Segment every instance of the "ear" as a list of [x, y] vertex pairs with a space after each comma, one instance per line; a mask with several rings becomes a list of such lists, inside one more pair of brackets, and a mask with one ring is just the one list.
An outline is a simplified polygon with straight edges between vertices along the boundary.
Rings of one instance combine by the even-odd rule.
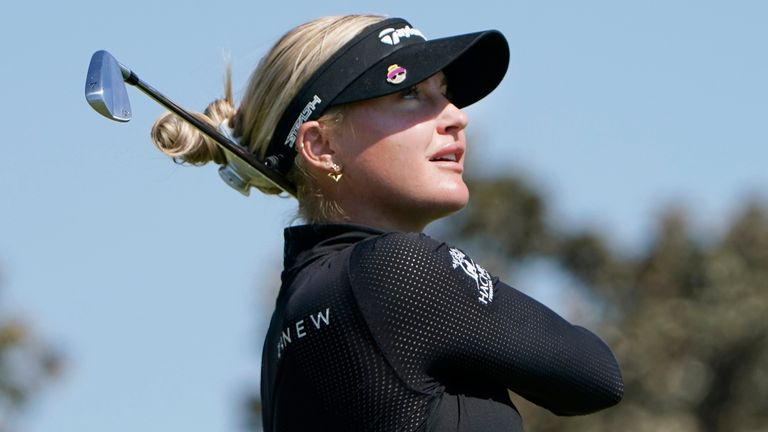
[[327, 172], [332, 164], [334, 153], [330, 142], [328, 129], [323, 127], [318, 121], [307, 121], [300, 126], [297, 135], [297, 141], [298, 151], [307, 163], [307, 165], [317, 171]]

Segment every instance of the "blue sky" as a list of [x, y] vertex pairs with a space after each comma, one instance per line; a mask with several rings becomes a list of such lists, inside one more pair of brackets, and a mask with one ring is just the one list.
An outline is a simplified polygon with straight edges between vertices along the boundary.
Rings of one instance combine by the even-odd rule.
[[68, 359], [64, 377], [35, 400], [19, 426], [26, 431], [203, 431], [238, 430], [241, 420], [238, 409], [242, 393], [258, 384], [261, 336], [280, 271], [282, 228], [293, 221], [294, 205], [290, 200], [254, 195], [246, 199], [220, 182], [214, 166], [199, 168], [177, 166], [151, 147], [148, 129], [163, 109], [133, 89], [129, 89], [135, 118], [128, 124], [111, 123], [90, 110], [82, 95], [89, 55], [105, 48], [147, 81], [184, 106], [200, 110], [221, 94], [225, 53], [232, 57], [236, 90], [242, 90], [252, 68], [272, 43], [286, 30], [315, 16], [359, 12], [404, 16], [431, 38], [497, 27], [508, 37], [513, 58], [506, 79], [495, 93], [468, 110], [476, 174], [508, 172], [527, 176], [551, 201], [554, 220], [565, 227], [597, 226], [609, 232], [616, 247], [641, 248], [660, 209], [672, 204], [687, 206], [702, 233], [716, 231], [746, 196], [767, 196], [768, 76], [766, 4], [758, 1], [532, 2], [478, 0], [461, 6], [435, 1], [403, 2], [220, 2], [197, 5], [183, 1], [112, 3], [76, 1], [54, 3], [16, 2], [6, 7], [0, 33], [3, 50], [1, 119], [6, 132], [0, 160], [0, 265], [3, 271], [2, 306], [12, 314], [30, 320], [36, 334], [60, 348]]

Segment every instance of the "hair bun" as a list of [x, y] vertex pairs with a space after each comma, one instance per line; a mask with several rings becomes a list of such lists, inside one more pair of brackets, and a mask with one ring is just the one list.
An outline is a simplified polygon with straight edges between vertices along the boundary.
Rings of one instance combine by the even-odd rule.
[[[169, 112], [158, 118], [152, 127], [151, 134], [151, 139], [154, 145], [162, 152], [171, 157], [178, 163], [187, 163], [195, 165], [202, 165], [212, 161], [218, 164], [227, 163], [224, 154], [218, 146], [215, 141], [175, 114]], [[221, 98], [211, 103], [203, 113], [191, 113], [197, 118], [215, 128], [225, 121], [229, 121], [235, 114], [235, 109], [229, 98]]]

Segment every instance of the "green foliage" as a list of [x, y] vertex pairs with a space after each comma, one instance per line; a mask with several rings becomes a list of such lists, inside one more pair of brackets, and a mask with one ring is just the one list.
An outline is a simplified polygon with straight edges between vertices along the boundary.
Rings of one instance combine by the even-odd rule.
[[551, 228], [539, 195], [518, 179], [475, 180], [470, 185], [473, 196], [470, 206], [461, 217], [450, 220], [443, 228], [464, 243], [490, 243], [495, 245], [482, 251], [500, 268], [524, 267], [527, 257], [544, 257], [556, 263], [582, 285], [609, 311], [597, 331], [613, 348], [621, 364], [626, 384], [625, 399], [619, 406], [594, 415], [577, 418], [560, 418], [515, 397], [525, 417], [528, 431], [766, 431], [768, 422], [768, 314], [768, 210], [758, 203], [747, 203], [722, 234], [711, 233], [702, 239], [693, 235], [685, 212], [672, 209], [662, 217], [646, 251], [640, 254], [614, 250], [600, 232], [561, 232]]
[[14, 430], [14, 421], [31, 399], [49, 379], [56, 377], [61, 372], [62, 360], [58, 353], [35, 337], [31, 331], [29, 325], [21, 320], [12, 318], [4, 309], [0, 308], [0, 432], [9, 432]]
[[532, 253], [546, 250], [549, 246], [549, 233], [546, 229], [544, 217], [545, 210], [542, 198], [527, 188], [523, 184], [512, 179], [492, 179], [472, 184], [472, 205], [454, 218], [451, 227], [453, 236], [465, 239], [480, 240], [510, 259], [517, 259]]

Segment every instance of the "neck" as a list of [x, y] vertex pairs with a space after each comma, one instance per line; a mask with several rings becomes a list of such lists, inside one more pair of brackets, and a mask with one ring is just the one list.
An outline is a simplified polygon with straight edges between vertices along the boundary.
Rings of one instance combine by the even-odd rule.
[[337, 222], [351, 223], [365, 225], [381, 229], [387, 231], [410, 232], [423, 232], [425, 228], [431, 221], [421, 221], [410, 218], [399, 218], [379, 212], [371, 211], [361, 211], [346, 211], [343, 220]]

